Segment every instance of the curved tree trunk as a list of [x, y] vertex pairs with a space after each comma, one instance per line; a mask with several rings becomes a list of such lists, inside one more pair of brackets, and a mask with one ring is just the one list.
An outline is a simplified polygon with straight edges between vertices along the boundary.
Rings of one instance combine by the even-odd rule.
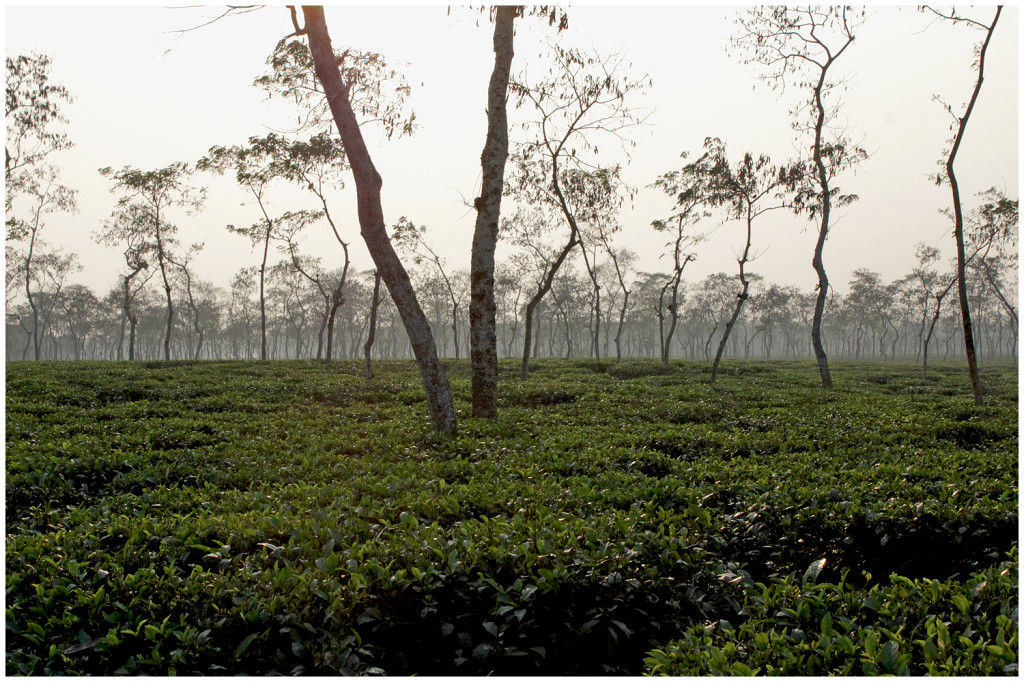
[[451, 389], [438, 360], [436, 348], [429, 324], [419, 304], [410, 280], [388, 237], [380, 197], [382, 180], [373, 164], [348, 98], [348, 89], [342, 80], [327, 28], [322, 6], [302, 6], [317, 78], [323, 87], [352, 169], [357, 192], [358, 213], [361, 233], [373, 260], [388, 289], [405, 326], [423, 381], [431, 421], [435, 431], [450, 434], [457, 433], [457, 424]]
[[817, 117], [815, 125], [815, 138], [813, 148], [813, 156], [821, 189], [821, 214], [818, 238], [815, 245], [812, 266], [818, 276], [817, 296], [815, 302], [811, 333], [812, 345], [824, 389], [831, 389], [833, 385], [826, 354], [821, 337], [821, 325], [829, 286], [829, 282], [823, 261], [823, 248], [828, 235], [831, 204], [828, 176], [821, 153], [822, 136], [825, 117], [822, 95], [827, 67], [822, 70], [814, 92], [815, 105], [817, 109]]
[[973, 329], [968, 300], [966, 276], [966, 261], [963, 226], [963, 214], [958, 185], [953, 166], [969, 119], [979, 94], [983, 82], [985, 57], [990, 40], [1003, 6], [999, 5], [979, 53], [978, 64], [978, 77], [970, 100], [963, 117], [958, 120], [958, 129], [946, 165], [946, 169], [952, 193], [954, 216], [954, 229], [957, 253], [957, 274], [958, 292], [962, 318], [965, 348], [975, 405], [981, 405], [983, 401], [983, 391], [979, 376]]
[[752, 218], [748, 204], [747, 229], [747, 238], [744, 251], [739, 261], [739, 275], [742, 286], [741, 292], [737, 296], [738, 300], [732, 315], [726, 326], [718, 347], [712, 368], [710, 383], [715, 382], [719, 365], [730, 334], [741, 312], [743, 306], [748, 297], [749, 283], [745, 276], [745, 265], [748, 260], [751, 243]]
[[[524, 322], [524, 338], [523, 355], [520, 374], [520, 379], [524, 381], [528, 379], [528, 369], [533, 326], [534, 312], [539, 303], [551, 288], [554, 277], [564, 261], [578, 242], [575, 229], [573, 230], [567, 243], [549, 269], [537, 291], [527, 305]], [[534, 356], [538, 352], [535, 347]]]

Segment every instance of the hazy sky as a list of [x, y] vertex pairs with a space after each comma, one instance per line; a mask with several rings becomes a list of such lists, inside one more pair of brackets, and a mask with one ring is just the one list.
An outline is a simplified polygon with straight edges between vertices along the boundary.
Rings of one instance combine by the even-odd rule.
[[[292, 125], [297, 112], [251, 86], [278, 40], [292, 31], [287, 9], [277, 5], [182, 34], [174, 33], [218, 15], [221, 9], [130, 6], [7, 6], [5, 35], [7, 56], [38, 50], [53, 58], [52, 79], [70, 90], [76, 101], [64, 107], [75, 149], [51, 157], [63, 169], [65, 183], [79, 190], [79, 214], [49, 216], [44, 234], [48, 241], [79, 252], [85, 270], [75, 278], [102, 295], [113, 285], [124, 262], [119, 250], [96, 245], [92, 237], [115, 206], [109, 180], [97, 174], [100, 167], [154, 169], [181, 160], [194, 164], [212, 145], [230, 145]], [[954, 253], [950, 224], [937, 212], [950, 204], [949, 189], [927, 181], [946, 146], [951, 118], [932, 97], [938, 94], [961, 112], [973, 86], [972, 51], [983, 33], [942, 23], [910, 7], [871, 6], [855, 42], [835, 66], [849, 81], [840, 118], [850, 136], [868, 150], [872, 158], [837, 181], [843, 191], [859, 194], [860, 200], [839, 214], [824, 254], [832, 285], [842, 294], [853, 269], [866, 266], [891, 281], [910, 271], [915, 244], [924, 241]], [[706, 136], [721, 137], [735, 159], [747, 150], [784, 162], [798, 152], [788, 110], [805, 94], [792, 87], [781, 98], [756, 79], [760, 71], [725, 53], [737, 8], [718, 6], [584, 6], [569, 8], [570, 27], [559, 39], [565, 43], [624, 53], [636, 75], [649, 74], [653, 84], [633, 105], [651, 112], [647, 125], [630, 133], [636, 142], [630, 159], [607, 152], [606, 162], [630, 162], [623, 177], [640, 190], [633, 205], [622, 210], [620, 242], [640, 252], [641, 270], [665, 270], [664, 239], [649, 227], [672, 211], [671, 199], [648, 187], [663, 172], [680, 168], [682, 151], [699, 152]], [[486, 131], [486, 88], [493, 62], [488, 18], [462, 7], [420, 6], [328, 6], [326, 15], [334, 46], [378, 51], [407, 74], [419, 128], [413, 137], [386, 141], [376, 128], [363, 131], [384, 181], [383, 206], [389, 226], [403, 216], [428, 227], [428, 237], [453, 267], [467, 267], [475, 212], [465, 206], [479, 190], [479, 158]], [[1018, 8], [1005, 7], [989, 51], [985, 82], [956, 165], [963, 196], [971, 203], [976, 193], [994, 185], [1018, 195]], [[205, 241], [205, 252], [195, 260], [200, 276], [224, 287], [239, 267], [259, 262], [246, 238], [226, 232], [225, 224], [250, 225], [261, 215], [233, 179], [199, 174], [195, 182], [210, 188], [205, 211], [196, 216], [175, 215], [183, 243]], [[810, 263], [816, 230], [805, 219], [778, 212], [755, 226], [754, 249], [760, 256], [749, 269], [773, 281], [811, 291], [817, 280]], [[693, 281], [711, 272], [733, 272], [744, 234], [739, 223], [725, 223], [700, 249], [686, 279]], [[543, 21], [518, 19], [514, 71], [544, 72], [540, 38], [554, 32]], [[359, 234], [351, 182], [331, 199], [358, 269], [373, 267]], [[341, 255], [325, 223], [307, 238], [307, 252], [323, 256], [328, 266], [340, 265]], [[277, 212], [315, 206], [308, 195], [283, 186], [268, 195]], [[989, 22], [995, 7], [977, 7], [970, 15]]]

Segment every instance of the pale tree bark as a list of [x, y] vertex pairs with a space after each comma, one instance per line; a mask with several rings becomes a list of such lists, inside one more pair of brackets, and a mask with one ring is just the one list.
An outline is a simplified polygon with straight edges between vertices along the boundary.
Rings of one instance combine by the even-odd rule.
[[471, 251], [471, 297], [469, 306], [472, 409], [473, 417], [490, 418], [497, 416], [497, 372], [496, 306], [494, 294], [494, 256], [496, 247], [505, 167], [509, 146], [506, 101], [513, 51], [514, 20], [522, 10], [516, 6], [499, 6], [496, 12], [493, 42], [495, 59], [488, 90], [488, 131], [481, 159], [482, 176], [480, 197], [474, 202], [478, 211]]
[[348, 86], [343, 82], [326, 24], [322, 6], [302, 6], [305, 23], [304, 31], [308, 38], [317, 78], [321, 83], [351, 166], [356, 187], [358, 214], [361, 233], [376, 267], [388, 289], [406, 329], [423, 381], [431, 421], [435, 431], [450, 434], [457, 433], [457, 423], [450, 385], [440, 365], [429, 323], [418, 302], [410, 278], [388, 238], [380, 197], [382, 179], [374, 166], [348, 98]]

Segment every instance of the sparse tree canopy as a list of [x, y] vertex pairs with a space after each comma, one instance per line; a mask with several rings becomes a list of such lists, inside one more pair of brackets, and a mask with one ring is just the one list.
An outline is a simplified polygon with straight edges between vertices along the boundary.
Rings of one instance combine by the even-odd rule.
[[967, 260], [964, 229], [964, 215], [957, 178], [954, 166], [971, 115], [978, 98], [984, 79], [986, 54], [995, 28], [1001, 15], [1002, 5], [998, 5], [990, 25], [969, 19], [951, 9], [948, 14], [926, 7], [927, 11], [956, 24], [962, 24], [974, 29], [982, 29], [985, 33], [984, 40], [976, 50], [976, 61], [972, 66], [977, 69], [977, 76], [970, 99], [962, 116], [957, 116], [949, 104], [943, 103], [944, 107], [954, 120], [953, 135], [944, 163], [944, 171], [935, 178], [937, 182], [948, 181], [951, 190], [957, 259], [957, 275], [958, 291], [969, 373], [975, 404], [980, 405], [983, 401], [983, 390], [979, 375], [967, 287]]
[[[541, 82], [529, 83], [520, 77], [513, 78], [509, 88], [519, 107], [529, 107], [535, 116], [523, 126], [528, 139], [517, 144], [512, 156], [514, 171], [506, 184], [506, 192], [515, 196], [517, 201], [543, 207], [557, 215], [568, 229], [567, 239], [559, 256], [551, 261], [549, 272], [526, 307], [525, 332], [528, 339], [532, 333], [533, 312], [549, 290], [556, 274], [570, 252], [578, 245], [585, 251], [580, 225], [621, 201], [618, 168], [600, 163], [598, 146], [618, 146], [623, 151], [633, 142], [626, 137], [626, 130], [645, 121], [646, 115], [632, 105], [631, 99], [650, 82], [646, 76], [638, 77], [623, 73], [629, 67], [620, 55], [603, 56], [550, 45], [552, 65]], [[520, 376], [524, 381], [528, 375], [529, 343], [525, 343]], [[587, 261], [588, 273], [594, 274]]]
[[8, 211], [10, 207], [12, 182], [17, 171], [34, 165], [53, 152], [69, 148], [74, 145], [66, 133], [57, 129], [56, 124], [66, 123], [66, 119], [60, 109], [61, 102], [70, 103], [73, 99], [66, 88], [50, 82], [50, 59], [47, 55], [31, 54], [6, 58], [6, 114], [5, 177], [8, 187]]
[[677, 195], [677, 205], [685, 211], [694, 202], [707, 207], [724, 209], [728, 219], [744, 221], [746, 237], [742, 251], [737, 260], [741, 287], [732, 316], [725, 326], [712, 367], [711, 382], [715, 381], [724, 350], [749, 294], [750, 283], [746, 269], [747, 264], [756, 258], [752, 250], [753, 221], [766, 212], [792, 206], [791, 195], [797, 186], [804, 182], [805, 170], [800, 163], [779, 166], [773, 165], [769, 157], [763, 154], [756, 157], [748, 151], [736, 166], [730, 166], [724, 143], [719, 138], [707, 138], [704, 145], [705, 153], [676, 174], [664, 176], [658, 180], [666, 191]]
[[145, 236], [142, 240], [151, 242], [154, 246], [165, 292], [167, 311], [166, 330], [164, 340], [164, 357], [167, 362], [171, 359], [171, 337], [173, 329], [174, 311], [172, 292], [172, 274], [169, 269], [173, 263], [178, 242], [176, 237], [177, 227], [168, 221], [167, 211], [175, 207], [182, 208], [188, 213], [194, 213], [200, 210], [205, 198], [205, 188], [196, 188], [190, 183], [192, 171], [186, 162], [175, 162], [167, 167], [146, 171], [127, 166], [117, 172], [109, 167], [100, 169], [99, 174], [113, 179], [114, 185], [111, 191], [120, 194], [115, 211], [125, 208], [136, 222], [135, 227]]
[[[388, 66], [381, 54], [348, 49], [336, 52], [336, 63], [346, 87], [350, 105], [360, 120], [360, 125], [371, 123], [379, 124], [388, 139], [396, 135], [411, 135], [416, 128], [414, 112], [406, 112], [405, 103], [411, 92], [411, 87], [397, 70]], [[292, 100], [300, 113], [295, 130], [325, 131], [333, 121], [323, 87], [316, 77], [314, 59], [307, 43], [297, 38], [287, 38], [280, 41], [267, 61], [271, 71], [255, 79], [254, 85], [266, 91], [269, 97], [282, 97]]]
[[766, 70], [760, 75], [775, 89], [782, 91], [788, 83], [807, 91], [807, 97], [793, 110], [794, 120], [793, 127], [800, 133], [813, 132], [813, 141], [810, 146], [815, 184], [807, 184], [794, 201], [796, 208], [807, 212], [810, 219], [819, 221], [819, 234], [811, 263], [818, 277], [818, 291], [812, 327], [812, 341], [824, 389], [832, 388], [832, 381], [821, 333], [821, 325], [829, 289], [829, 283], [823, 260], [824, 245], [828, 235], [832, 208], [849, 203], [852, 197], [840, 197], [831, 182], [839, 172], [868, 156], [864, 150], [854, 145], [840, 132], [833, 132], [829, 140], [825, 135], [838, 113], [838, 102], [827, 97], [844, 82], [834, 78], [833, 65], [853, 43], [858, 22], [865, 15], [847, 6], [818, 7], [762, 6], [748, 9], [740, 13], [737, 22], [740, 28], [731, 42], [745, 62], [758, 64]]

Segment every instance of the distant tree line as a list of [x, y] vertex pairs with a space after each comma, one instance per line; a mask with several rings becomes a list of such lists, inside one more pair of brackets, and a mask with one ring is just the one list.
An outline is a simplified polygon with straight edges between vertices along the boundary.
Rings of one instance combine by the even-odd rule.
[[[833, 292], [826, 305], [830, 324], [823, 331], [831, 355], [837, 359], [923, 362], [925, 338], [933, 360], [965, 357], [960, 312], [947, 285], [956, 280], [952, 267], [938, 268], [936, 250], [921, 245], [918, 265], [903, 277], [889, 283], [867, 268], [855, 271], [843, 294]], [[171, 277], [173, 307], [188, 313], [175, 316], [169, 346], [171, 359], [258, 359], [262, 357], [261, 317], [258, 265], [239, 270], [228, 288], [214, 287], [187, 267], [176, 267]], [[46, 278], [33, 296], [38, 310], [39, 360], [126, 360], [129, 326], [120, 285], [100, 294], [59, 276]], [[726, 359], [813, 359], [809, 338], [815, 294], [775, 284], [748, 273], [749, 296], [724, 349]], [[600, 357], [615, 357], [617, 337], [622, 357], [662, 357], [661, 321], [671, 314], [663, 290], [672, 280], [672, 273], [627, 272], [629, 299], [622, 315], [623, 296], [611, 258], [596, 263], [597, 282], [602, 289], [603, 324], [597, 341]], [[323, 358], [328, 341], [325, 317], [330, 311], [322, 291], [288, 259], [266, 268], [266, 302], [267, 358]], [[536, 309], [531, 357], [594, 357], [595, 287], [588, 273], [574, 261], [554, 278], [550, 293]], [[680, 284], [677, 300], [678, 323], [667, 346], [669, 357], [712, 362], [737, 300], [738, 275], [723, 272]], [[1004, 257], [989, 255], [969, 262], [968, 289], [980, 357], [1016, 357], [1018, 328], [1016, 317], [1017, 277], [1015, 266]], [[430, 260], [409, 269], [442, 357], [465, 357], [469, 342], [468, 308], [469, 283], [467, 270], [442, 271]], [[337, 359], [360, 359], [367, 338], [374, 283], [374, 271], [362, 271], [347, 281], [330, 340]], [[498, 357], [522, 357], [524, 307], [530, 283], [513, 258], [497, 265], [495, 282]], [[135, 360], [164, 360], [168, 306], [157, 278], [150, 277], [134, 297]], [[392, 301], [386, 295], [379, 300], [372, 358], [411, 358], [411, 348]], [[6, 360], [35, 359], [32, 309], [23, 298], [7, 302]], [[328, 277], [338, 278], [341, 271], [324, 273]]]

